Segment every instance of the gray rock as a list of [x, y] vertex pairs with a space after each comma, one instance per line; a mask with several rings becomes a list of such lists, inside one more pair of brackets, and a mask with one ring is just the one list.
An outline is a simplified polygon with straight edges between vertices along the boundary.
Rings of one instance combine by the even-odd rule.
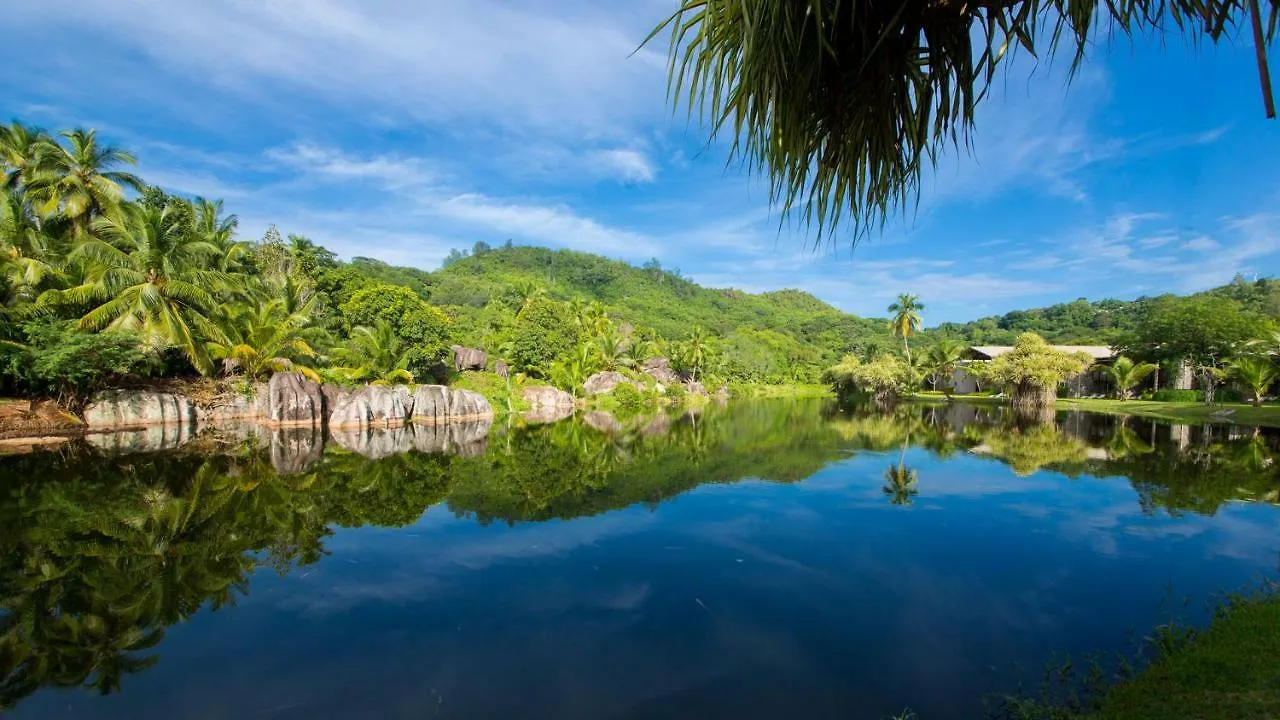
[[309, 380], [299, 373], [276, 373], [268, 383], [265, 419], [268, 423], [279, 425], [322, 425], [325, 414], [324, 397], [318, 384]]
[[450, 421], [491, 419], [493, 415], [492, 407], [486, 398], [478, 393], [466, 390], [450, 389], [448, 393], [449, 402], [447, 416]]
[[707, 395], [708, 393], [706, 389], [700, 381], [690, 381], [685, 384], [685, 389], [689, 394], [702, 395]]
[[320, 387], [326, 414], [326, 418], [335, 409], [346, 402], [359, 388], [330, 384], [324, 384]]
[[371, 385], [359, 389], [350, 394], [341, 404], [334, 408], [328, 419], [329, 428], [351, 428], [390, 427], [404, 424], [412, 418], [414, 399], [405, 386], [391, 386]]
[[575, 405], [575, 399], [567, 392], [551, 386], [526, 386], [522, 392], [523, 399], [528, 402], [532, 410], [537, 410], [545, 408], [568, 408], [571, 412]]
[[94, 395], [84, 412], [85, 425], [90, 429], [142, 427], [153, 425], [181, 425], [195, 428], [197, 421], [197, 410], [195, 404], [187, 397], [171, 393], [142, 390], [125, 389], [104, 391]]
[[487, 361], [487, 354], [482, 350], [455, 345], [451, 347], [453, 354], [453, 361], [455, 370], [459, 372], [466, 370], [483, 370]]
[[614, 371], [606, 371], [593, 374], [584, 383], [584, 390], [591, 395], [595, 395], [612, 392], [619, 384], [630, 383], [639, 389], [643, 389], [642, 385], [631, 380], [621, 373]]
[[680, 377], [671, 368], [668, 358], [662, 357], [654, 357], [646, 360], [642, 366], [642, 370], [656, 381], [664, 385], [673, 385], [680, 383]]
[[266, 413], [268, 391], [266, 383], [259, 383], [254, 386], [251, 394], [229, 393], [220, 396], [207, 406], [197, 408], [199, 420], [203, 424], [221, 425], [236, 424], [248, 420], [256, 420]]
[[439, 385], [422, 385], [415, 390], [413, 398], [413, 408], [412, 421], [426, 423], [446, 422], [448, 414], [449, 398], [450, 391], [447, 387]]
[[495, 362], [494, 371], [497, 375], [503, 378], [508, 378], [510, 373], [509, 366], [502, 359]]

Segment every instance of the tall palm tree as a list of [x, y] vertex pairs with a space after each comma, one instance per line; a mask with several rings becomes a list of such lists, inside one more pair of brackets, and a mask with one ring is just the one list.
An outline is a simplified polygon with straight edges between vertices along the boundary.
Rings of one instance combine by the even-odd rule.
[[214, 259], [216, 269], [226, 272], [232, 272], [244, 269], [244, 264], [251, 254], [252, 249], [248, 244], [235, 240], [235, 233], [238, 226], [238, 218], [234, 215], [224, 215], [223, 200], [210, 200], [203, 198], [197, 198], [192, 202], [193, 218], [193, 231], [198, 238], [213, 245], [218, 250], [218, 254]]
[[1157, 365], [1150, 363], [1136, 363], [1128, 357], [1117, 357], [1111, 365], [1102, 366], [1111, 378], [1115, 386], [1117, 397], [1122, 401], [1129, 399], [1132, 393], [1132, 388], [1158, 369]]
[[976, 0], [969, 2], [874, 2], [859, 0], [680, 0], [678, 7], [644, 42], [669, 33], [669, 97], [706, 121], [713, 135], [730, 134], [733, 159], [768, 173], [771, 199], [822, 233], [833, 232], [842, 217], [853, 222], [855, 240], [915, 203], [923, 176], [949, 148], [970, 148], [978, 109], [1005, 58], [1023, 50], [1043, 61], [1064, 52], [1080, 63], [1100, 31], [1138, 35], [1188, 30], [1214, 41], [1237, 36], [1252, 18], [1267, 115], [1275, 115], [1266, 69], [1266, 44], [1278, 35], [1274, 11], [1267, 23], [1259, 10], [1259, 0], [1126, 0]]
[[173, 345], [181, 348], [194, 367], [205, 375], [214, 369], [205, 344], [210, 340], [226, 342], [225, 336], [211, 318], [218, 308], [214, 291], [227, 282], [224, 274], [204, 269], [218, 252], [216, 247], [187, 233], [175, 206], [152, 208], [128, 204], [119, 215], [94, 220], [93, 234], [84, 238], [71, 253], [70, 260], [85, 268], [84, 283], [63, 291], [50, 291], [41, 296], [42, 301], [94, 306], [79, 322], [84, 330], [119, 329], [137, 332], [150, 345]]
[[24, 194], [14, 189], [0, 187], [0, 275], [7, 284], [6, 296], [0, 296], [0, 305], [8, 306], [20, 300], [31, 301], [49, 279], [62, 280], [61, 259], [54, 239], [43, 230]]
[[710, 359], [712, 351], [711, 342], [701, 326], [695, 326], [688, 340], [682, 344], [682, 359], [685, 365], [691, 372], [693, 381], [697, 382], [699, 374], [703, 372]]
[[888, 311], [892, 314], [889, 325], [894, 335], [899, 337], [903, 340], [904, 351], [909, 363], [911, 356], [908, 340], [909, 334], [920, 331], [922, 324], [921, 312], [926, 308], [920, 301], [919, 296], [912, 294], [900, 294], [896, 302], [888, 307]]
[[1280, 378], [1280, 371], [1269, 356], [1247, 355], [1235, 359], [1228, 364], [1227, 369], [1228, 376], [1240, 382], [1249, 388], [1253, 393], [1252, 403], [1255, 407], [1261, 405], [1262, 398], [1268, 388]]
[[936, 381], [941, 384], [943, 391], [947, 398], [951, 398], [953, 374], [965, 356], [968, 347], [958, 340], [944, 338], [930, 348], [927, 357], [927, 364]]
[[34, 174], [27, 184], [28, 191], [41, 202], [40, 211], [47, 215], [60, 214], [70, 223], [73, 235], [79, 239], [87, 233], [94, 219], [116, 212], [122, 205], [125, 188], [141, 192], [146, 188], [141, 179], [131, 173], [117, 169], [123, 165], [136, 165], [136, 158], [130, 153], [116, 147], [99, 143], [95, 131], [80, 128], [60, 133], [64, 142], [49, 141], [42, 144]]

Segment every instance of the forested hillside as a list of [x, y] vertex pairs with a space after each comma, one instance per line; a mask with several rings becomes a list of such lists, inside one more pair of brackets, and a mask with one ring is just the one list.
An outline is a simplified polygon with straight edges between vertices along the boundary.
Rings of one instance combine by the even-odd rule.
[[519, 310], [538, 298], [564, 303], [564, 322], [575, 322], [575, 316], [590, 307], [648, 337], [669, 341], [686, 339], [698, 327], [714, 340], [717, 375], [738, 380], [764, 382], [816, 379], [821, 369], [847, 352], [864, 353], [895, 346], [885, 320], [860, 318], [840, 311], [805, 292], [790, 289], [753, 295], [739, 290], [703, 288], [653, 260], [640, 267], [586, 253], [515, 245], [492, 248], [480, 242], [470, 252], [454, 251], [441, 269], [434, 272], [392, 266], [365, 257], [346, 263], [333, 262], [332, 256], [322, 250], [324, 270], [317, 274], [318, 286], [333, 293], [332, 301], [340, 306], [355, 289], [374, 283], [404, 285], [454, 319], [454, 340], [501, 354]]
[[[1083, 298], [1042, 308], [1012, 311], [1001, 316], [986, 317], [965, 323], [942, 323], [921, 334], [925, 341], [948, 338], [979, 345], [1011, 345], [1022, 332], [1035, 332], [1054, 344], [1120, 344], [1143, 323], [1153, 305], [1175, 296], [1168, 294], [1129, 301], [1109, 299], [1090, 302]], [[1207, 302], [1222, 300], [1237, 302], [1242, 310], [1261, 316], [1274, 318], [1280, 315], [1280, 282], [1270, 277], [1251, 281], [1238, 275], [1230, 284], [1188, 296], [1188, 300]]]

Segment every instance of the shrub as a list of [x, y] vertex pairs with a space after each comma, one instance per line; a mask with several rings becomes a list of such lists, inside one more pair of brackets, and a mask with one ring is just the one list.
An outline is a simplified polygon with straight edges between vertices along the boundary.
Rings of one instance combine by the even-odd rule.
[[688, 398], [688, 393], [686, 389], [683, 385], [677, 383], [666, 386], [665, 395], [670, 401], [677, 403], [682, 403]]
[[1203, 392], [1196, 390], [1162, 389], [1150, 394], [1150, 399], [1159, 402], [1203, 402]]
[[1233, 388], [1220, 388], [1215, 391], [1214, 398], [1215, 402], [1236, 403], [1241, 402], [1245, 402], [1244, 394], [1239, 389]]
[[447, 358], [452, 334], [452, 323], [444, 313], [427, 303], [407, 287], [383, 284], [376, 284], [358, 290], [341, 307], [342, 315], [351, 327], [364, 326], [373, 327], [381, 320], [394, 327], [396, 336], [408, 346], [408, 369], [417, 377], [425, 378], [430, 375], [438, 375], [440, 367]]
[[620, 383], [612, 392], [613, 397], [617, 405], [620, 410], [636, 410], [644, 406], [644, 396], [639, 389], [629, 383]]
[[29, 341], [24, 347], [15, 343], [7, 344], [8, 349], [2, 356], [0, 371], [12, 376], [33, 394], [54, 394], [66, 404], [75, 407], [91, 393], [124, 376], [146, 374], [149, 359], [134, 335], [115, 331], [93, 333], [76, 330], [74, 322], [30, 323], [24, 328]]

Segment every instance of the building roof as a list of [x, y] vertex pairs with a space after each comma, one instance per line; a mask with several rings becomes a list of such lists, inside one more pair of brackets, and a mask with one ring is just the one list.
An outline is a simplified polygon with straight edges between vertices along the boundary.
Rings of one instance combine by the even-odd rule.
[[[1106, 346], [1068, 345], [1051, 345], [1053, 349], [1071, 353], [1083, 352], [1091, 356], [1094, 361], [1112, 360], [1117, 354], [1116, 349]], [[973, 354], [985, 359], [992, 359], [1012, 351], [1014, 346], [974, 346], [970, 349]]]

